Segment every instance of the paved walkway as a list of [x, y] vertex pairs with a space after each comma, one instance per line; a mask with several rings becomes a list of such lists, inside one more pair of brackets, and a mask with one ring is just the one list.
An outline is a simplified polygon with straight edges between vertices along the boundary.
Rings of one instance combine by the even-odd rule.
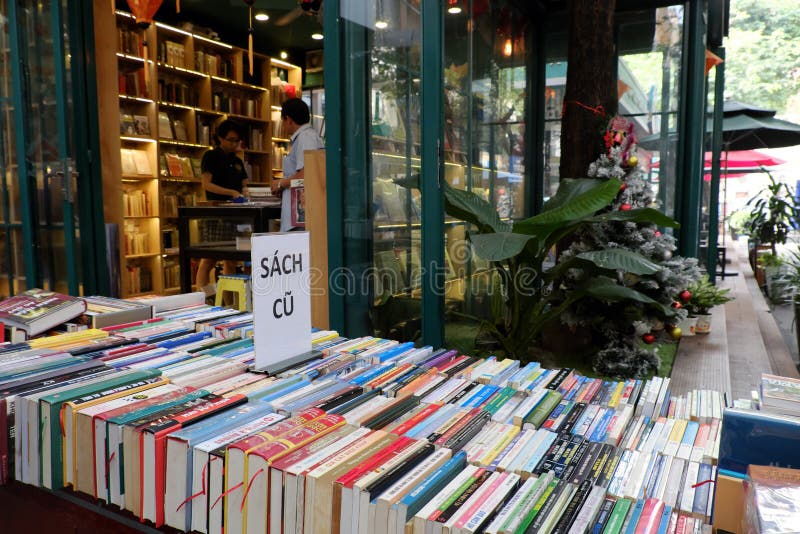
[[671, 390], [673, 394], [682, 394], [691, 389], [714, 389], [727, 392], [730, 400], [751, 397], [751, 391], [757, 389], [761, 373], [769, 373], [800, 378], [790, 352], [765, 299], [757, 284], [747, 259], [746, 242], [729, 241], [727, 249], [730, 262], [726, 270], [736, 272], [738, 276], [727, 277], [719, 282], [721, 287], [730, 288], [735, 300], [713, 310], [712, 330], [709, 335], [686, 337], [681, 341], [672, 372]]

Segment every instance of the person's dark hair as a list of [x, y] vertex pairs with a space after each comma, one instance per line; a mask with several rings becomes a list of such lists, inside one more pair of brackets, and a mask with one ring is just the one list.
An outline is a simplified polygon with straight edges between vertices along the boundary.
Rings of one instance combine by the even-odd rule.
[[243, 136], [243, 130], [241, 126], [236, 122], [231, 120], [225, 120], [217, 126], [215, 135], [218, 143], [224, 138], [232, 131], [235, 132], [241, 139]]
[[310, 115], [309, 108], [303, 100], [299, 98], [291, 98], [282, 103], [281, 110], [281, 117], [289, 117], [298, 125], [302, 125], [308, 123], [310, 120]]

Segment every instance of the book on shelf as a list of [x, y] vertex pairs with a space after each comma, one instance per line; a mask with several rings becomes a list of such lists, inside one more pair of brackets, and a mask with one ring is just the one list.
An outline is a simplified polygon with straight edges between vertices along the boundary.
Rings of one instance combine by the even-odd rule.
[[23, 333], [25, 338], [34, 336], [61, 324], [78, 316], [86, 310], [86, 304], [83, 299], [51, 291], [40, 289], [31, 289], [20, 294], [10, 297], [0, 302], [0, 322], [7, 328], [12, 328]]
[[183, 165], [181, 161], [181, 157], [176, 154], [172, 153], [166, 153], [165, 155], [167, 166], [169, 172], [169, 176], [174, 177], [184, 177], [183, 170]]
[[175, 138], [172, 127], [172, 122], [167, 112], [159, 111], [158, 114], [158, 126], [159, 138], [171, 140]]
[[118, 40], [117, 47], [118, 52], [128, 55], [139, 57], [143, 57], [143, 49], [142, 34], [138, 31], [123, 27], [117, 27]]
[[149, 94], [144, 74], [144, 70], [141, 68], [132, 72], [120, 73], [118, 77], [118, 89], [120, 95], [135, 97], [148, 98]]
[[135, 116], [121, 112], [120, 117], [120, 135], [137, 135], [135, 122], [134, 117]]
[[130, 152], [133, 157], [135, 170], [136, 170], [135, 174], [141, 175], [145, 175], [149, 176], [153, 174], [152, 169], [150, 164], [150, 160], [146, 151], [142, 150], [137, 150], [131, 149]]
[[177, 119], [173, 121], [173, 127], [175, 135], [175, 139], [179, 141], [187, 142], [188, 138], [186, 128], [182, 120]]
[[127, 149], [123, 148], [120, 150], [121, 164], [121, 170], [124, 175], [133, 175], [137, 174], [136, 169], [136, 163], [132, 149]]
[[194, 157], [190, 158], [190, 162], [192, 173], [195, 178], [200, 178], [202, 174], [202, 162], [201, 158]]
[[134, 130], [136, 135], [149, 136], [151, 135], [150, 124], [148, 115], [133, 115], [134, 126]]

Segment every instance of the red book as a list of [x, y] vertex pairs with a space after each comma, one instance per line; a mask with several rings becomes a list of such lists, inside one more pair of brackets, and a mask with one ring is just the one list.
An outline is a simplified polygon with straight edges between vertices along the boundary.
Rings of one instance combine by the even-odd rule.
[[228, 531], [236, 531], [241, 530], [242, 518], [242, 502], [246, 488], [244, 486], [249, 482], [245, 480], [246, 470], [246, 457], [249, 450], [254, 449], [296, 430], [308, 423], [324, 416], [326, 412], [317, 408], [311, 408], [301, 412], [296, 416], [271, 426], [267, 430], [235, 442], [226, 447], [225, 463], [225, 483], [224, 514]]
[[446, 372], [450, 368], [459, 364], [470, 357], [466, 355], [461, 355], [456, 357], [455, 357], [438, 368], [438, 371], [442, 373]]
[[394, 378], [405, 372], [414, 365], [407, 363], [390, 370], [374, 379], [367, 384], [366, 389], [376, 389], [389, 382]]
[[473, 408], [468, 412], [454, 424], [449, 427], [434, 443], [436, 445], [441, 446], [460, 430], [466, 426], [470, 421], [480, 413], [481, 409], [479, 408]]
[[166, 439], [169, 434], [179, 429], [197, 422], [234, 406], [246, 403], [248, 398], [244, 395], [239, 394], [228, 397], [211, 398], [208, 402], [178, 413], [164, 420], [158, 420], [144, 429], [140, 436], [140, 450], [141, 508], [140, 517], [153, 522], [158, 528], [164, 524], [164, 503], [166, 468], [165, 464], [166, 450]]
[[664, 502], [655, 498], [648, 498], [645, 502], [640, 516], [638, 520], [634, 534], [656, 534], [659, 528], [664, 508]]
[[[269, 481], [270, 465], [274, 462], [289, 455], [294, 451], [345, 425], [346, 421], [341, 415], [329, 414], [320, 418], [315, 419], [267, 444], [247, 452], [246, 463], [246, 484], [240, 507], [240, 511], [246, 519], [247, 532], [266, 532], [269, 519], [268, 514], [264, 511], [270, 509]], [[247, 507], [248, 500], [258, 505]]]
[[427, 406], [422, 410], [404, 422], [400, 424], [390, 432], [399, 436], [403, 435], [422, 421], [426, 419], [440, 408], [443, 405], [440, 403], [434, 403]]

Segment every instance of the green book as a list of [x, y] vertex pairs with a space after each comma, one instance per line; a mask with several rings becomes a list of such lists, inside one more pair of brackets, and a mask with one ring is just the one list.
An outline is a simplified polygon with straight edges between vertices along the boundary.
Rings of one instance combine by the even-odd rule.
[[40, 469], [42, 486], [52, 489], [61, 489], [64, 485], [63, 458], [64, 453], [61, 414], [64, 403], [87, 396], [99, 394], [111, 394], [129, 384], [160, 376], [162, 372], [158, 369], [124, 371], [111, 375], [105, 380], [86, 385], [79, 385], [64, 391], [43, 397], [39, 400], [40, 420], [41, 430], [39, 434], [40, 460]]
[[562, 399], [562, 394], [553, 390], [549, 390], [542, 399], [530, 413], [523, 419], [523, 428], [531, 428], [538, 429], [549, 416]]
[[615, 505], [611, 515], [603, 531], [603, 534], [618, 534], [621, 530], [631, 506], [631, 500], [625, 498], [621, 499], [618, 499]]
[[495, 396], [487, 405], [484, 409], [493, 415], [516, 393], [516, 390], [510, 387], [505, 387], [498, 392]]
[[555, 479], [548, 484], [548, 486], [533, 506], [527, 513], [521, 524], [514, 531], [515, 534], [523, 534], [531, 524], [556, 488], [560, 481]]

